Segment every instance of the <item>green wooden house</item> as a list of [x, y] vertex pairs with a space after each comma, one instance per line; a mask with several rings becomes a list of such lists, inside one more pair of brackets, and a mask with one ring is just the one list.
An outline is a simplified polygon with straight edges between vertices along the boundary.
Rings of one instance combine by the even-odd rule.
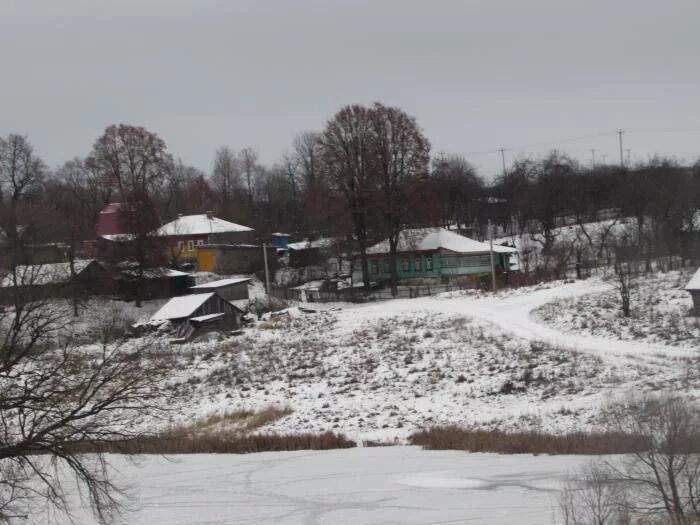
[[[399, 280], [435, 279], [441, 281], [457, 278], [466, 278], [476, 280], [491, 273], [491, 258], [490, 245], [463, 236], [443, 228], [405, 229], [400, 235], [397, 250], [397, 272]], [[390, 278], [391, 261], [388, 239], [368, 248], [370, 279], [375, 282]], [[493, 246], [495, 265], [498, 272], [509, 271], [517, 260], [518, 253], [517, 249], [498, 245]], [[361, 281], [361, 271], [356, 264], [354, 280]]]

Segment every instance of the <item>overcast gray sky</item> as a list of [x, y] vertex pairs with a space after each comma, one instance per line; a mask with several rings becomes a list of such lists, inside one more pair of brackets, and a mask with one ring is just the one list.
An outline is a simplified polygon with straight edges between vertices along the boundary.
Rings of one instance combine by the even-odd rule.
[[[594, 147], [598, 158], [618, 159], [616, 128], [626, 128], [625, 148], [630, 148], [633, 161], [658, 152], [694, 161], [700, 154], [700, 70], [698, 66], [700, 5], [698, 0], [613, 0], [599, 1], [535, 0], [429, 1], [251, 0], [0, 0], [0, 47], [3, 61], [0, 76], [0, 135], [17, 132], [28, 135], [40, 156], [51, 166], [88, 153], [93, 142], [109, 123], [139, 123], [162, 136], [175, 156], [208, 172], [215, 149], [224, 143], [236, 149], [252, 145], [267, 164], [277, 161], [298, 131], [319, 129], [343, 104], [381, 102], [399, 106], [417, 118], [437, 152], [464, 154], [559, 140], [605, 132], [614, 132], [597, 138], [526, 148], [505, 153], [509, 163], [517, 153], [541, 154], [554, 147], [588, 161]], [[500, 153], [466, 155], [486, 176], [500, 171]]]

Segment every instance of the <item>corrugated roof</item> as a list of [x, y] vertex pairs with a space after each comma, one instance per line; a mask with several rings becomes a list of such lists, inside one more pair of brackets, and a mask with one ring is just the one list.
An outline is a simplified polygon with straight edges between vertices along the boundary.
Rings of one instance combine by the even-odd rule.
[[212, 291], [211, 293], [195, 294], [177, 297], [172, 298], [151, 317], [152, 321], [161, 320], [172, 320], [185, 318], [191, 315], [203, 304], [209, 299], [216, 294]]
[[[400, 233], [396, 252], [433, 251], [441, 248], [459, 253], [490, 253], [490, 244], [474, 240], [442, 228], [422, 228], [420, 229], [407, 229]], [[385, 240], [367, 249], [367, 254], [386, 254], [390, 252], [389, 239]], [[493, 251], [497, 253], [515, 253], [518, 249], [494, 244]]]
[[700, 290], [700, 267], [695, 273], [691, 279], [686, 286], [685, 289], [689, 291], [693, 291]]
[[205, 214], [183, 216], [162, 226], [157, 231], [158, 235], [165, 236], [192, 235], [202, 235], [214, 233], [245, 232], [253, 231], [252, 228], [227, 221], [215, 217], [211, 217]]
[[195, 290], [204, 289], [214, 289], [233, 285], [252, 280], [249, 278], [229, 278], [208, 282], [203, 284], [197, 285], [190, 287], [190, 289], [197, 289]]

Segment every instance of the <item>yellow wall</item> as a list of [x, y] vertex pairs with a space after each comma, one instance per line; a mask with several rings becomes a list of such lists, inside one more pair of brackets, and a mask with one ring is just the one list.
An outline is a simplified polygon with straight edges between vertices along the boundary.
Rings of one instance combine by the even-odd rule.
[[214, 270], [215, 262], [214, 251], [210, 249], [202, 248], [197, 249], [197, 253], [198, 271], [205, 272], [213, 272]]

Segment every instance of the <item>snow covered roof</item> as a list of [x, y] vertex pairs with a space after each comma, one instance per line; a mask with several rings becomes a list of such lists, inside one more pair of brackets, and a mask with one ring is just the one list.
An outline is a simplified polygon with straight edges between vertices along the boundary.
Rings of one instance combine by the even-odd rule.
[[123, 233], [121, 234], [109, 234], [101, 235], [100, 237], [105, 240], [113, 242], [126, 242], [131, 241], [135, 239], [135, 234]]
[[205, 283], [190, 287], [190, 289], [196, 289], [194, 290], [205, 289], [215, 289], [228, 286], [250, 281], [250, 278], [230, 278], [226, 279], [222, 279]]
[[192, 235], [201, 235], [215, 233], [244, 232], [253, 231], [253, 229], [242, 225], [237, 224], [205, 214], [183, 216], [160, 227], [157, 231], [158, 235], [165, 236]]
[[[165, 277], [180, 277], [189, 275], [188, 273], [177, 270], [166, 268], [151, 268], [143, 270], [143, 277], [147, 279], [157, 279]], [[127, 267], [126, 269], [122, 269], [120, 273], [133, 277], [138, 277], [138, 268], [131, 268]]]
[[321, 238], [314, 241], [309, 241], [309, 240], [293, 243], [288, 244], [288, 248], [291, 250], [301, 250], [315, 248], [323, 248], [331, 246], [335, 239], [331, 238]]
[[[70, 265], [69, 261], [68, 262], [58, 263], [38, 265], [21, 265], [16, 267], [16, 274], [17, 284], [21, 286], [38, 286], [52, 284], [64, 283], [70, 281], [71, 276]], [[96, 260], [94, 259], [80, 259], [74, 261], [74, 271], [77, 276]], [[0, 283], [0, 287], [10, 287], [14, 286], [13, 274], [9, 274], [4, 277]]]
[[700, 291], [700, 268], [699, 268], [688, 283], [685, 288], [685, 290], [692, 291]]
[[154, 314], [151, 318], [152, 321], [159, 320], [172, 320], [185, 318], [191, 315], [210, 298], [215, 295], [215, 291], [209, 293], [195, 294], [177, 297], [173, 297]]
[[204, 323], [210, 321], [220, 318], [224, 316], [224, 313], [212, 313], [214, 314], [210, 314], [199, 316], [193, 317], [192, 316], [191, 321]]
[[[420, 229], [408, 229], [401, 232], [396, 252], [433, 251], [441, 248], [459, 253], [490, 253], [490, 244], [474, 240], [442, 228], [422, 228]], [[368, 254], [384, 254], [389, 253], [389, 240], [386, 239], [366, 250]], [[518, 249], [494, 244], [493, 251], [497, 253], [515, 253]]]

